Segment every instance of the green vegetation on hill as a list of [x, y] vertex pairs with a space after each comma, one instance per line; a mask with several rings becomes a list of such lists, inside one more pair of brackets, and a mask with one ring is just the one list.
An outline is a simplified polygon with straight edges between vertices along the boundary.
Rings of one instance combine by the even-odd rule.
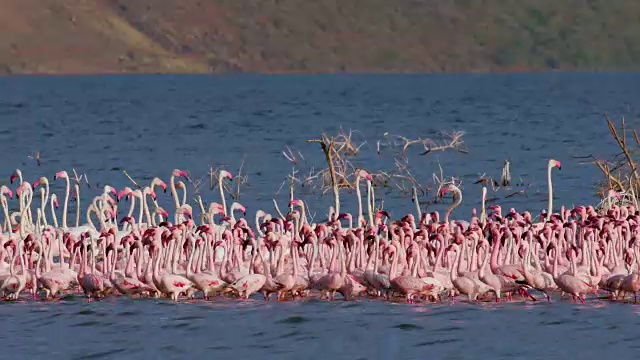
[[0, 73], [200, 72], [250, 71], [255, 72], [372, 72], [383, 71], [414, 72], [543, 70], [547, 69], [588, 70], [638, 69], [640, 64], [640, 2], [616, 0], [351, 0], [135, 0], [0, 0]]

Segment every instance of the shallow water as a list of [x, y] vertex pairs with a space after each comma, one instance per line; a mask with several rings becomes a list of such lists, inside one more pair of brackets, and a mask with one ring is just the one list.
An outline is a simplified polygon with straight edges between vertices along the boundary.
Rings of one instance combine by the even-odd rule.
[[182, 359], [185, 354], [221, 358], [393, 359], [453, 358], [460, 359], [474, 358], [517, 359], [575, 357], [590, 359], [621, 355], [624, 359], [639, 350], [636, 331], [640, 321], [638, 306], [594, 299], [581, 306], [569, 302], [501, 303], [411, 305], [364, 299], [351, 302], [336, 301], [332, 303], [318, 300], [264, 303], [260, 300], [239, 301], [218, 299], [208, 302], [174, 303], [149, 299], [133, 300], [122, 297], [90, 303], [78, 297], [51, 303], [11, 303], [0, 307], [4, 329], [13, 329], [13, 333], [2, 332], [0, 342], [5, 350], [2, 357], [15, 352], [33, 358], [53, 357], [74, 359], [121, 358], [153, 358]]
[[[21, 167], [28, 182], [63, 169], [86, 172], [93, 187], [81, 190], [83, 205], [99, 184], [109, 183], [119, 188], [130, 184], [118, 168], [126, 169], [136, 181], [147, 183], [154, 175], [167, 179], [173, 167], [187, 169], [195, 179], [205, 175], [209, 166], [225, 165], [234, 172], [243, 160], [250, 184], [243, 188], [239, 201], [247, 207], [251, 218], [260, 207], [272, 212], [271, 198], [275, 197], [284, 208], [287, 192], [276, 193], [292, 166], [280, 153], [286, 145], [303, 152], [306, 160], [298, 165], [303, 172], [324, 165], [319, 147], [304, 140], [341, 128], [359, 130], [354, 136], [367, 141], [356, 163], [372, 170], [393, 168], [393, 157], [387, 147], [377, 156], [374, 143], [386, 132], [407, 136], [434, 136], [438, 131], [464, 130], [469, 154], [435, 153], [420, 158], [421, 147], [409, 148], [412, 172], [424, 184], [432, 185], [431, 176], [440, 160], [446, 175], [463, 178], [464, 202], [454, 215], [466, 219], [479, 203], [480, 186], [472, 184], [482, 172], [498, 179], [503, 160], [510, 159], [514, 181], [529, 184], [528, 196], [503, 197], [510, 191], [500, 190], [495, 194], [503, 208], [515, 207], [536, 212], [546, 207], [546, 161], [552, 157], [563, 162], [563, 171], [554, 172], [555, 206], [595, 202], [593, 183], [600, 178], [597, 169], [577, 157], [588, 155], [605, 156], [616, 152], [615, 143], [609, 137], [602, 113], [609, 112], [616, 120], [625, 115], [629, 128], [638, 128], [640, 74], [547, 74], [470, 75], [182, 76], [31, 77], [0, 78], [0, 131], [1, 177], [6, 180], [15, 167]], [[87, 304], [85, 299], [72, 298], [54, 303], [17, 303], [0, 305], [2, 357], [15, 354], [36, 358], [56, 356], [63, 358], [183, 358], [186, 351], [192, 355], [249, 358], [291, 358], [303, 355], [307, 358], [383, 359], [438, 358], [542, 358], [584, 353], [584, 358], [635, 353], [632, 332], [639, 321], [637, 306], [593, 300], [582, 306], [560, 301], [549, 304], [411, 305], [365, 300], [350, 303], [313, 301], [278, 303], [216, 301], [174, 304], [165, 301], [113, 299]], [[415, 209], [410, 200], [395, 190], [386, 194], [380, 189], [377, 195], [395, 218]], [[331, 200], [306, 190], [298, 192], [321, 221]], [[344, 210], [355, 211], [355, 194], [342, 193]], [[219, 201], [218, 192], [202, 187], [204, 201]], [[43, 152], [40, 168], [28, 157], [34, 149]], [[161, 204], [169, 204], [169, 195], [159, 194]], [[62, 181], [53, 187], [62, 199]]]

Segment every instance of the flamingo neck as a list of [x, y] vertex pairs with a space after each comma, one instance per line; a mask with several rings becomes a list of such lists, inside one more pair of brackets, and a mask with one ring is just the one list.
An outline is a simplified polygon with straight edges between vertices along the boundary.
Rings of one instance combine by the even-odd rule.
[[180, 206], [176, 189], [175, 184], [175, 176], [172, 174], [170, 178], [170, 189], [174, 203], [176, 211], [176, 213], [174, 216], [174, 222], [178, 224], [178, 216], [177, 211]]
[[551, 216], [553, 207], [553, 190], [551, 174], [552, 168], [551, 166], [548, 166], [547, 180], [548, 182], [548, 209], [546, 217], [546, 221], [550, 221]]
[[67, 230], [67, 220], [68, 204], [70, 193], [70, 183], [68, 177], [65, 177], [66, 185], [66, 191], [65, 198], [63, 206], [62, 223], [63, 229]]

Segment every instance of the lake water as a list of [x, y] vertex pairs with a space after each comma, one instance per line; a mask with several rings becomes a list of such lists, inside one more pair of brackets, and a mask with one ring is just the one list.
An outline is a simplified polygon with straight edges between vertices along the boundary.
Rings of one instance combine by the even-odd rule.
[[[6, 180], [15, 168], [21, 168], [27, 181], [73, 168], [88, 175], [92, 189], [82, 188], [82, 200], [98, 193], [95, 185], [108, 183], [118, 188], [131, 184], [119, 169], [124, 169], [137, 181], [147, 184], [154, 175], [167, 180], [173, 168], [187, 169], [195, 179], [205, 176], [210, 166], [224, 166], [234, 173], [243, 161], [248, 180], [239, 197], [252, 219], [258, 207], [273, 213], [272, 197], [286, 208], [287, 190], [278, 190], [293, 166], [280, 153], [288, 146], [306, 157], [296, 165], [304, 173], [325, 164], [319, 145], [305, 143], [325, 131], [354, 130], [354, 139], [366, 141], [354, 163], [372, 171], [392, 169], [398, 148], [383, 147], [380, 155], [376, 154], [376, 143], [386, 132], [414, 138], [437, 136], [439, 131], [464, 130], [468, 154], [445, 152], [419, 156], [421, 146], [408, 148], [410, 170], [422, 184], [433, 187], [432, 175], [441, 163], [445, 174], [463, 179], [464, 201], [453, 217], [469, 219], [471, 208], [480, 206], [480, 186], [472, 183], [483, 173], [498, 179], [504, 160], [510, 160], [513, 179], [528, 185], [528, 196], [503, 197], [523, 187], [499, 190], [495, 195], [502, 206], [537, 212], [546, 207], [546, 167], [549, 157], [562, 161], [563, 169], [554, 173], [555, 205], [595, 203], [594, 184], [601, 175], [583, 156], [605, 157], [617, 151], [602, 116], [605, 111], [618, 121], [624, 115], [630, 128], [638, 128], [640, 74], [542, 74], [461, 75], [159, 76], [14, 77], [0, 78], [0, 176]], [[3, 330], [0, 334], [1, 358], [18, 355], [31, 358], [185, 358], [185, 354], [221, 358], [338, 358], [342, 359], [507, 358], [545, 358], [583, 354], [582, 358], [636, 354], [634, 332], [640, 320], [637, 306], [593, 300], [579, 306], [557, 300], [550, 304], [419, 305], [389, 304], [380, 301], [265, 303], [259, 300], [240, 303], [228, 300], [174, 304], [165, 301], [113, 299], [88, 304], [79, 297], [52, 303], [24, 302], [0, 306]], [[394, 188], [376, 192], [395, 219], [415, 209], [411, 200]], [[325, 218], [331, 198], [307, 187], [296, 193], [308, 203], [317, 221]], [[355, 212], [355, 194], [342, 192], [342, 207]], [[219, 201], [218, 192], [209, 190], [207, 183], [201, 190], [204, 201]], [[41, 167], [27, 157], [34, 151], [41, 151]], [[159, 194], [159, 201], [169, 209], [169, 194]], [[53, 189], [62, 197], [63, 185], [59, 180]], [[443, 210], [441, 203], [428, 209]]]

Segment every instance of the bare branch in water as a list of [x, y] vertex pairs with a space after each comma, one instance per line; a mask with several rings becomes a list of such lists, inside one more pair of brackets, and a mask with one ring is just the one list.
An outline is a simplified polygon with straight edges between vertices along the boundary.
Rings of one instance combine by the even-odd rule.
[[504, 197], [506, 198], [510, 198], [517, 195], [522, 194], [524, 194], [527, 198], [528, 196], [526, 191], [527, 189], [525, 188], [512, 193]]

